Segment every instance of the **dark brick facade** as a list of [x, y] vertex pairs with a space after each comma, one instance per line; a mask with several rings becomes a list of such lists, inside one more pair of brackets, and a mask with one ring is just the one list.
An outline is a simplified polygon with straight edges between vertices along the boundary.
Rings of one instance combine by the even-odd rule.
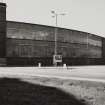
[[[52, 57], [54, 54], [54, 41], [44, 41], [28, 39], [22, 39], [8, 38], [7, 41], [7, 57], [32, 57], [30, 58], [35, 57]], [[88, 45], [88, 49], [86, 45], [78, 43], [71, 43], [59, 42], [57, 43], [59, 47], [57, 49], [58, 54], [60, 54], [64, 57], [79, 58], [101, 58], [101, 47], [94, 46], [90, 45]]]
[[[55, 48], [54, 35], [55, 29], [56, 27], [42, 25], [26, 23], [20, 22], [6, 21], [6, 4], [4, 3], [0, 3], [0, 65], [8, 63], [6, 64], [9, 65], [37, 65], [40, 61], [42, 64], [43, 65], [51, 65], [53, 64], [54, 46]], [[61, 28], [57, 28], [57, 53], [62, 55], [63, 59], [62, 65], [64, 63], [65, 63], [69, 65], [76, 65], [95, 64], [105, 64], [104, 60], [105, 58], [105, 47], [104, 49], [105, 43], [105, 38], [100, 37], [89, 33], [73, 30]], [[7, 58], [7, 63], [5, 59], [5, 58]]]
[[[16, 52], [18, 56], [27, 57], [27, 56], [34, 57], [51, 57], [54, 53], [54, 32], [55, 28], [53, 27], [41, 25], [31, 24], [15, 22], [7, 22], [7, 39], [8, 37], [7, 44], [7, 48], [12, 50], [8, 50], [7, 51], [7, 56], [12, 56], [12, 52], [14, 52], [13, 50], [15, 50], [16, 50], [15, 53]], [[102, 44], [102, 38], [98, 36], [96, 36], [92, 34], [87, 33], [73, 30], [68, 29], [58, 28], [57, 41], [57, 46], [58, 46], [57, 50], [58, 54], [62, 54], [64, 58], [65, 57], [80, 57], [97, 58], [101, 58], [102, 56], [102, 50], [101, 52]], [[30, 51], [30, 53], [25, 54], [24, 52]], [[24, 53], [23, 55], [19, 54], [22, 51]], [[10, 49], [13, 48], [14, 46], [14, 49]], [[23, 49], [24, 51], [20, 50]], [[18, 48], [19, 51], [17, 51]], [[40, 53], [43, 52], [42, 54]], [[88, 37], [88, 41], [87, 39]], [[28, 51], [25, 51], [26, 50]]]
[[[7, 47], [6, 55], [8, 64], [11, 65], [34, 65], [38, 65], [38, 62], [41, 62], [43, 66], [44, 65], [51, 65], [53, 64], [54, 46], [55, 46], [54, 39], [54, 35], [55, 27], [41, 25], [18, 22], [15, 22], [7, 21], [7, 39], [6, 43]], [[63, 60], [62, 64], [65, 63], [69, 65], [75, 65], [96, 64], [103, 64], [103, 60], [102, 43], [102, 39], [104, 38], [91, 34], [74, 30], [66, 29], [62, 28], [58, 28], [57, 39], [57, 52], [63, 56]]]

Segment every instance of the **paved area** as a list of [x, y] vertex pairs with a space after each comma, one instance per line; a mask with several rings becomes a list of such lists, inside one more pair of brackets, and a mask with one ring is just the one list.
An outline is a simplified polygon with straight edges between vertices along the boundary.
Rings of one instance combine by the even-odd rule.
[[0, 70], [0, 77], [8, 77], [8, 76], [12, 77], [16, 77], [21, 76], [19, 77], [28, 76], [39, 76], [53, 78], [51, 77], [58, 78], [69, 79], [82, 80], [93, 81], [100, 82], [104, 82], [105, 84], [105, 66], [75, 66], [77, 67], [73, 66], [71, 67], [66, 67], [68, 68], [64, 67], [66, 68], [62, 67], [39, 67], [41, 68], [37, 67], [1, 67]]

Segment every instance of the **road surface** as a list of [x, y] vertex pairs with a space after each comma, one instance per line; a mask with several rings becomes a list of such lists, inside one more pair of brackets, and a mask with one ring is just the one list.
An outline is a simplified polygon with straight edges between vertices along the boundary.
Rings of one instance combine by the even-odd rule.
[[105, 66], [78, 66], [74, 67], [76, 66], [73, 66], [69, 67], [65, 68], [67, 67], [0, 67], [0, 77], [21, 77], [26, 76], [24, 77], [29, 76], [39, 76], [53, 78], [71, 79], [80, 80], [94, 81], [99, 82], [104, 82], [105, 84]]

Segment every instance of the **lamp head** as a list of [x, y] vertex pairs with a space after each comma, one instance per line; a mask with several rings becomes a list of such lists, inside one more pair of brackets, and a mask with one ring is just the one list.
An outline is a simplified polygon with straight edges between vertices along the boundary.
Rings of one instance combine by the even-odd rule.
[[63, 13], [61, 14], [59, 14], [65, 16], [67, 14]]
[[55, 14], [55, 11], [51, 11], [51, 13]]

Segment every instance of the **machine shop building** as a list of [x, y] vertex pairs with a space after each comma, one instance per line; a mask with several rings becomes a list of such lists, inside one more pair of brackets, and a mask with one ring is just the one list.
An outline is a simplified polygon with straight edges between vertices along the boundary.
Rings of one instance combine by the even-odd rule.
[[[43, 66], [52, 66], [53, 64], [53, 59], [55, 44], [54, 36], [56, 27], [49, 26], [36, 24], [27, 23], [11, 21], [7, 21], [6, 18], [6, 4], [4, 3], [0, 3], [0, 63], [1, 65], [14, 66], [34, 66], [38, 65], [39, 61]], [[61, 65], [65, 63], [68, 65], [96, 65], [96, 64], [100, 65], [104, 65], [105, 63], [105, 47], [104, 49], [105, 43], [105, 38], [89, 33], [79, 31], [75, 30], [67, 29], [58, 27], [57, 30], [57, 53], [60, 55], [62, 55], [62, 63], [59, 65]]]

